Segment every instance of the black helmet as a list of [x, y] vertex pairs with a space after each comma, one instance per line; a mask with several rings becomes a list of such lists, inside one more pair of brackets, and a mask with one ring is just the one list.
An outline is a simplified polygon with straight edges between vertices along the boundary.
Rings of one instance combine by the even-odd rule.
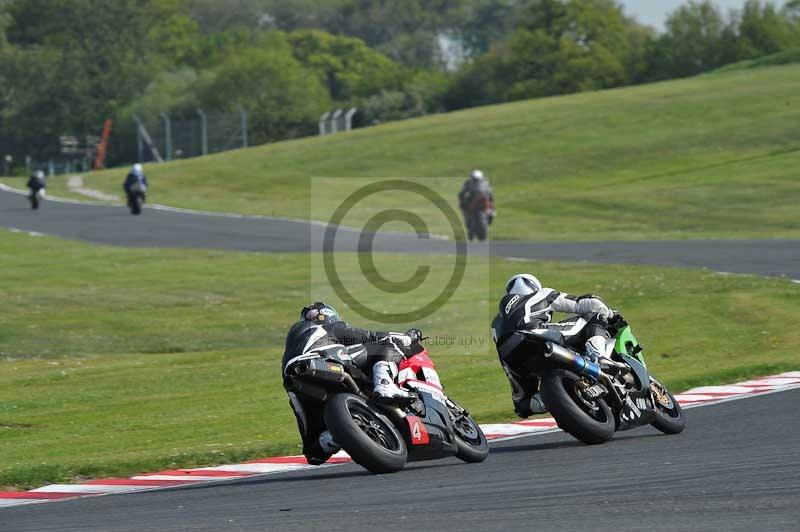
[[300, 314], [300, 320], [311, 321], [320, 324], [337, 322], [341, 320], [337, 311], [332, 307], [322, 302], [316, 302], [303, 308]]

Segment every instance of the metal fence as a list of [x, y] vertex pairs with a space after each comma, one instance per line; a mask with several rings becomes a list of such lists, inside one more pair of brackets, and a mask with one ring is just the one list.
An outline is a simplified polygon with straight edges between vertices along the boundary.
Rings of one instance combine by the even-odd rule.
[[156, 117], [135, 117], [137, 144], [137, 155], [140, 162], [161, 161], [200, 156], [248, 146], [248, 115], [243, 109], [236, 113], [218, 113], [208, 114], [198, 109], [195, 116], [174, 118], [164, 112]]

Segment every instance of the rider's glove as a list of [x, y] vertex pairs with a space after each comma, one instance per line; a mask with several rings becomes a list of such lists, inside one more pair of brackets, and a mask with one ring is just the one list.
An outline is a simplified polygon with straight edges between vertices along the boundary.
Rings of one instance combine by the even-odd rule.
[[396, 333], [390, 333], [389, 335], [390, 341], [400, 345], [405, 348], [409, 348], [412, 344], [413, 340], [410, 336], [406, 334]]
[[412, 342], [418, 342], [423, 339], [422, 338], [422, 331], [416, 328], [413, 328], [406, 331], [405, 335], [411, 338]]

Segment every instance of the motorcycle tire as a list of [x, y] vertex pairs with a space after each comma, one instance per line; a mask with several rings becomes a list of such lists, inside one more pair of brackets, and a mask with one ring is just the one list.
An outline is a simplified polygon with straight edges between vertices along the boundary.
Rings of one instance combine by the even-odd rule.
[[355, 462], [373, 473], [381, 474], [397, 472], [403, 469], [407, 460], [407, 449], [404, 438], [391, 421], [363, 398], [352, 394], [343, 393], [329, 396], [324, 408], [323, 416], [326, 425], [334, 439], [351, 457]]
[[463, 461], [469, 463], [476, 463], [483, 462], [487, 457], [489, 453], [489, 445], [485, 435], [480, 427], [470, 415], [466, 414], [464, 410], [459, 406], [451, 401], [448, 401], [448, 409], [453, 425], [455, 434], [455, 438], [458, 450], [456, 456]]
[[130, 208], [131, 214], [136, 215], [140, 215], [142, 210], [142, 198], [139, 196], [135, 196], [130, 203]]
[[616, 428], [616, 420], [608, 404], [601, 398], [595, 399], [591, 403], [580, 397], [575, 390], [575, 384], [581, 380], [576, 374], [565, 370], [558, 369], [547, 372], [542, 378], [541, 387], [541, 397], [560, 428], [582, 442], [591, 445], [604, 443], [612, 438]]
[[686, 425], [686, 418], [680, 405], [667, 388], [658, 381], [651, 377], [651, 388], [655, 407], [656, 419], [650, 424], [654, 427], [665, 434], [677, 434], [683, 431]]
[[486, 214], [482, 212], [475, 214], [474, 221], [474, 233], [477, 239], [482, 242], [486, 240], [488, 235], [488, 222]]
[[30, 196], [31, 208], [36, 211], [39, 207], [39, 198], [35, 195], [31, 195], [33, 196]]

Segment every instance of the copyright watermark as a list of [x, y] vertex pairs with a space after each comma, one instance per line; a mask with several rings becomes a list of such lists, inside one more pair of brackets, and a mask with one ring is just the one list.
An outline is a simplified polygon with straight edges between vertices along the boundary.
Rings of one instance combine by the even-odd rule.
[[[344, 307], [352, 320], [354, 314], [370, 323], [390, 325], [417, 324], [448, 309], [454, 300], [469, 300], [470, 293], [488, 286], [488, 261], [483, 259], [479, 268], [469, 251], [463, 220], [456, 198], [464, 179], [451, 178], [369, 179], [359, 178], [313, 178], [312, 183], [311, 206], [312, 218], [324, 222], [312, 229], [312, 291], [317, 299], [328, 298]], [[473, 310], [480, 304], [472, 301]]]

